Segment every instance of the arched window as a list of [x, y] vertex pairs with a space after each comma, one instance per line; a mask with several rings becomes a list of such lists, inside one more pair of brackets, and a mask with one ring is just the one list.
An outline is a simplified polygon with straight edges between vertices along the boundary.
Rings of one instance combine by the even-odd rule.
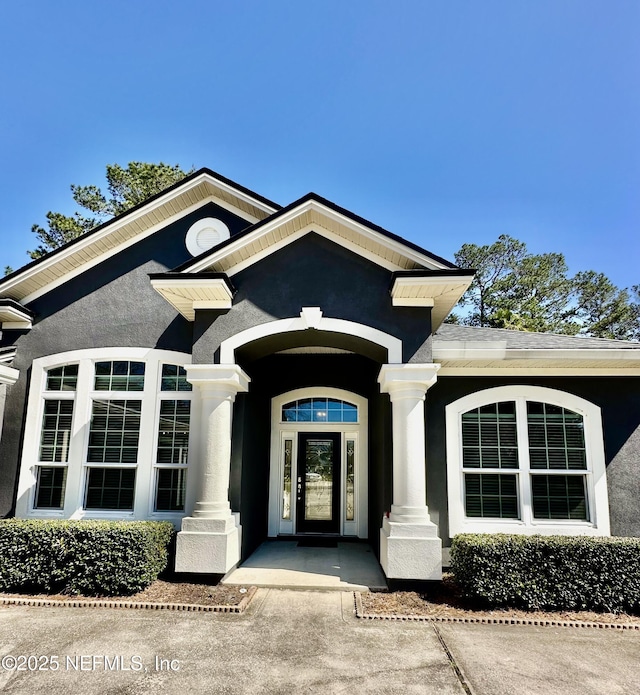
[[107, 348], [102, 350], [83, 350], [34, 360], [27, 419], [27, 432], [20, 479], [17, 511], [20, 516], [151, 518], [181, 517], [185, 512], [186, 483], [193, 393], [183, 365], [190, 361], [190, 355], [138, 348]]
[[313, 398], [305, 398], [292, 401], [282, 406], [282, 422], [351, 423], [358, 423], [358, 409], [356, 405], [340, 399], [315, 397]]
[[564, 392], [538, 387], [510, 386], [491, 389], [472, 394], [447, 406], [447, 453], [450, 536], [462, 532], [580, 533], [598, 535], [609, 535], [608, 506], [600, 408], [582, 399]]

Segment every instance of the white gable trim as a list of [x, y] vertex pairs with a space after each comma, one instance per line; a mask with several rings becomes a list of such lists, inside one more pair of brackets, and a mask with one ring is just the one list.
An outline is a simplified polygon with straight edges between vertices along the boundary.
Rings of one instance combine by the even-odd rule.
[[19, 376], [19, 372], [18, 370], [8, 366], [0, 364], [0, 384], [14, 384], [18, 380]]
[[[272, 221], [213, 252], [190, 267], [187, 272], [196, 273], [213, 267], [231, 276], [310, 232], [316, 232], [392, 271], [416, 267], [435, 270], [450, 270], [448, 266], [393, 239], [330, 208], [315, 200], [308, 200]], [[283, 229], [288, 225], [293, 226], [297, 222], [302, 225], [294, 231], [281, 231], [281, 238], [276, 242], [264, 242], [267, 236]], [[339, 225], [344, 232], [344, 236], [323, 225], [323, 221]], [[244, 257], [241, 261], [225, 263], [232, 255], [244, 251]], [[386, 256], [375, 251], [376, 245], [388, 252]]]
[[220, 364], [236, 364], [235, 351], [242, 346], [261, 338], [288, 332], [300, 331], [312, 328], [323, 331], [339, 333], [362, 338], [386, 349], [388, 354], [388, 363], [397, 364], [402, 363], [402, 341], [384, 332], [366, 325], [345, 320], [323, 317], [318, 307], [305, 307], [301, 312], [300, 316], [269, 322], [244, 330], [222, 342], [220, 348]]
[[[0, 295], [11, 297], [25, 303], [30, 302], [107, 259], [211, 202], [254, 224], [277, 210], [205, 172], [135, 210], [115, 219], [96, 232], [89, 233], [61, 251], [4, 282], [0, 281]], [[132, 235], [109, 248], [104, 247], [105, 239], [124, 231]], [[238, 202], [259, 212], [259, 217], [223, 199], [221, 194], [235, 198]], [[149, 215], [160, 220], [140, 231], [135, 228]], [[74, 258], [74, 268], [61, 271], [57, 266]], [[30, 282], [40, 276], [44, 279], [36, 289]], [[176, 212], [171, 212], [171, 205], [177, 201], [183, 206]]]

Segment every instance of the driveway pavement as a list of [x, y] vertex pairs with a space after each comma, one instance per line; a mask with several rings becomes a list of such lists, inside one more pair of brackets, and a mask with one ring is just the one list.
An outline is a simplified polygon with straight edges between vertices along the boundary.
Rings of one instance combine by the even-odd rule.
[[346, 592], [314, 592], [260, 589], [245, 615], [99, 609], [6, 606], [0, 608], [0, 691], [7, 693], [85, 695], [161, 693], [173, 694], [226, 693], [323, 693], [464, 694], [487, 695], [553, 693], [599, 694], [638, 693], [640, 680], [640, 632], [615, 632], [593, 629], [454, 624], [412, 622], [360, 620], [354, 617], [353, 594]]

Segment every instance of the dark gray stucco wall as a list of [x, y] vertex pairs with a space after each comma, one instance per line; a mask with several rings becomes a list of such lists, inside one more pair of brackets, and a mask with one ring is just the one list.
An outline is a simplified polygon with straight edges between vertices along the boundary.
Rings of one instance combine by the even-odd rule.
[[611, 526], [611, 534], [619, 536], [640, 536], [640, 378], [629, 377], [561, 378], [497, 378], [442, 377], [427, 393], [426, 411], [427, 459], [427, 500], [444, 542], [448, 546], [447, 478], [445, 432], [445, 406], [470, 393], [499, 386], [518, 384], [541, 386], [556, 389], [577, 395], [599, 406], [602, 412]]
[[370, 540], [377, 545], [383, 511], [391, 507], [390, 460], [382, 453], [390, 439], [388, 435], [390, 422], [380, 415], [385, 410], [378, 403], [389, 398], [379, 395], [376, 380], [380, 365], [360, 355], [317, 355], [275, 355], [240, 364], [252, 379], [249, 393], [238, 395], [234, 412], [230, 497], [233, 510], [240, 510], [243, 529], [243, 558], [251, 553], [267, 536], [270, 454], [271, 398], [294, 389], [317, 386], [346, 389], [369, 399], [370, 418], [369, 425], [369, 508]]
[[0, 516], [12, 514], [23, 431], [31, 363], [35, 358], [72, 350], [101, 347], [147, 347], [191, 353], [192, 325], [179, 315], [150, 285], [148, 274], [169, 270], [191, 258], [185, 246], [185, 236], [190, 226], [201, 217], [215, 216], [223, 220], [234, 233], [247, 226], [247, 222], [212, 204], [207, 204], [200, 209], [106, 260], [97, 266], [33, 301], [28, 306], [35, 314], [34, 327], [29, 331], [4, 331], [1, 345], [17, 344], [18, 350], [12, 366], [20, 371], [20, 378], [7, 392], [4, 423], [0, 445]]
[[269, 321], [298, 316], [302, 307], [321, 307], [324, 316], [366, 324], [403, 340], [405, 362], [431, 362], [431, 325], [429, 308], [392, 307], [390, 294], [391, 272], [314, 233], [310, 233], [233, 276], [232, 281], [237, 290], [232, 311], [224, 313], [206, 312], [202, 319], [197, 319], [198, 328], [196, 348], [200, 360], [210, 362], [223, 341], [243, 330]]

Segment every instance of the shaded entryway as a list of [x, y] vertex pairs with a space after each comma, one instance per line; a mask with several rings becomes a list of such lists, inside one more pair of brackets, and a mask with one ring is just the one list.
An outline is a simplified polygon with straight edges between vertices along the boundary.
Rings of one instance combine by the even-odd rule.
[[380, 566], [369, 545], [365, 543], [343, 542], [336, 542], [334, 547], [300, 547], [306, 545], [295, 540], [287, 541], [275, 540], [265, 542], [239, 567], [231, 572], [222, 580], [223, 584], [266, 587], [332, 590], [352, 590], [361, 591], [386, 589], [386, 583]]

